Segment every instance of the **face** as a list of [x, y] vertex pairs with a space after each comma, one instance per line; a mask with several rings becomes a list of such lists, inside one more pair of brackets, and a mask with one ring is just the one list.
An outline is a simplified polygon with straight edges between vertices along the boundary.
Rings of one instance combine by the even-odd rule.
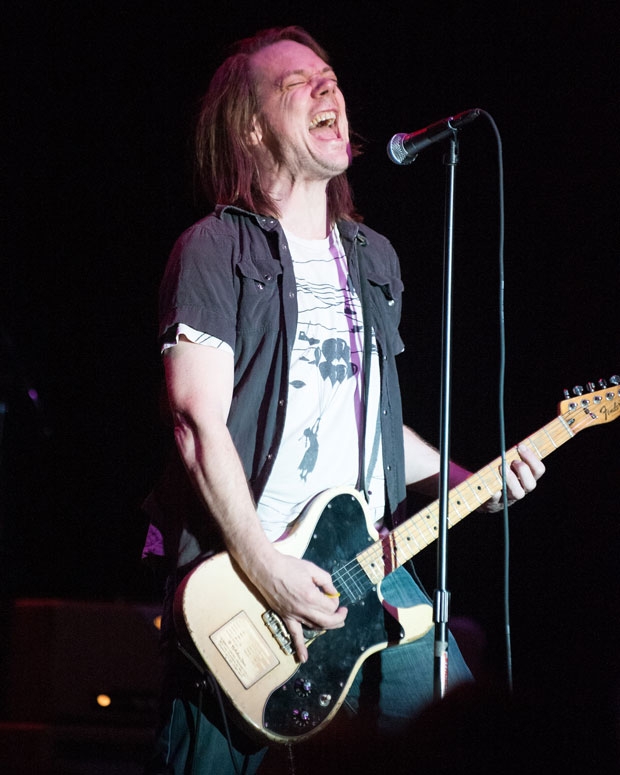
[[294, 41], [284, 40], [258, 51], [252, 58], [252, 68], [256, 81], [261, 113], [255, 117], [253, 141], [257, 146], [261, 167], [276, 178], [286, 178], [293, 181], [326, 181], [348, 169], [351, 159], [348, 129], [344, 98], [338, 87], [335, 73], [323, 60], [310, 49]]

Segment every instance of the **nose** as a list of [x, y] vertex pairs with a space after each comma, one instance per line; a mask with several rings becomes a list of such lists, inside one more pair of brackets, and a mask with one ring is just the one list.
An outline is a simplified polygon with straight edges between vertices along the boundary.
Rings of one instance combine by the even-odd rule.
[[313, 96], [322, 96], [333, 93], [335, 90], [337, 85], [333, 78], [321, 75], [314, 77], [312, 92]]

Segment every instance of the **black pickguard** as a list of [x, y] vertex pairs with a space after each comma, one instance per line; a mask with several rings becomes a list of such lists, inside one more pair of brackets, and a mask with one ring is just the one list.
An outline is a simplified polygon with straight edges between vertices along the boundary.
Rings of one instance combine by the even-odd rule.
[[273, 691], [264, 706], [263, 725], [273, 734], [293, 738], [306, 735], [332, 713], [342, 696], [360, 655], [379, 643], [396, 642], [403, 636], [399, 624], [383, 607], [370, 581], [360, 569], [351, 584], [349, 569], [340, 577], [344, 566], [359, 568], [351, 560], [374, 540], [368, 534], [364, 513], [358, 501], [345, 493], [334, 497], [323, 511], [318, 521], [312, 538], [303, 557], [329, 571], [341, 596], [341, 604], [349, 609], [344, 628], [326, 631], [309, 644], [309, 659], [283, 684]]

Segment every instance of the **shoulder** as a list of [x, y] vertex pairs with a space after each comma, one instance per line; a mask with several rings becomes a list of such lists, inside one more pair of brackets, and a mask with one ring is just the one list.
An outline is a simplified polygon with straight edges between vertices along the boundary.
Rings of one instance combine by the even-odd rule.
[[184, 264], [207, 263], [214, 259], [219, 265], [228, 258], [234, 262], [238, 260], [239, 253], [244, 250], [247, 245], [263, 239], [264, 226], [260, 222], [259, 216], [231, 207], [217, 209], [185, 229], [175, 242], [171, 254], [171, 262]]
[[362, 241], [365, 240], [369, 247], [375, 250], [390, 254], [396, 256], [396, 252], [389, 239], [384, 235], [376, 231], [370, 227], [362, 223], [359, 228], [359, 237]]
[[183, 231], [176, 241], [175, 247], [189, 244], [198, 241], [206, 242], [223, 239], [235, 239], [239, 233], [246, 225], [247, 217], [222, 208], [214, 211], [197, 221]]
[[392, 244], [388, 238], [365, 224], [354, 224], [350, 223], [339, 225], [340, 230], [348, 234], [349, 239], [353, 239], [357, 245], [360, 255], [366, 258], [368, 274], [389, 276], [395, 278], [400, 278], [400, 264], [398, 256]]
[[372, 251], [382, 253], [386, 255], [396, 256], [396, 252], [393, 247], [389, 239], [384, 235], [370, 227], [366, 224], [349, 221], [342, 221], [337, 224], [342, 236], [346, 239], [357, 242], [357, 244], [368, 248]]

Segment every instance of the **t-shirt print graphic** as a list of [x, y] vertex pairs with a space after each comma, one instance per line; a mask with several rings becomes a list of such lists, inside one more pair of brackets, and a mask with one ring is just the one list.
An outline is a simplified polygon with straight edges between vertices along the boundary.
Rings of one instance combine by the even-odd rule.
[[[306, 355], [305, 360], [310, 363], [314, 362], [318, 369], [320, 376], [324, 382], [330, 381], [332, 391], [337, 389], [344, 380], [356, 376], [359, 366], [351, 361], [351, 349], [347, 342], [340, 338], [329, 338], [324, 341], [321, 348], [315, 347], [313, 360]], [[321, 414], [312, 426], [305, 428], [304, 433], [306, 450], [298, 468], [302, 480], [306, 481], [308, 474], [314, 470], [319, 453], [318, 434], [323, 412], [327, 405], [321, 407]], [[298, 389], [306, 386], [303, 381], [297, 380], [291, 385]], [[302, 333], [299, 338], [317, 344], [317, 339], [309, 339]], [[329, 393], [324, 392], [326, 403], [330, 400]]]

